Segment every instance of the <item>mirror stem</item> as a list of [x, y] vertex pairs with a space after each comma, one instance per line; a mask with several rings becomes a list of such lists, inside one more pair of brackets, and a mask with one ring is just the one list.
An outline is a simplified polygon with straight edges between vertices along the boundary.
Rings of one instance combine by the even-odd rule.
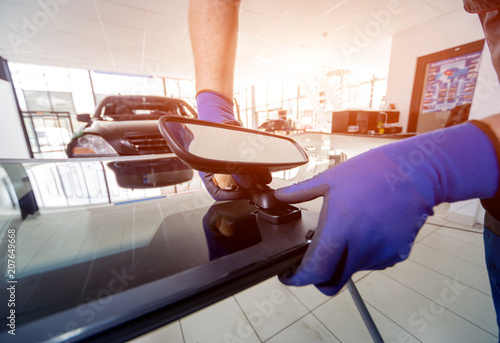
[[274, 195], [274, 189], [273, 189], [267, 185], [262, 186], [262, 188], [260, 184], [259, 187], [256, 187], [250, 190], [251, 198], [250, 197], [251, 202], [255, 205], [260, 209], [271, 209], [286, 206], [286, 204], [276, 199]]
[[280, 201], [274, 196], [274, 189], [273, 189], [266, 185], [257, 185], [260, 186], [250, 190], [251, 196], [251, 203], [258, 208], [258, 217], [266, 221], [276, 225], [283, 224], [297, 220], [301, 218], [301, 210], [296, 207]]

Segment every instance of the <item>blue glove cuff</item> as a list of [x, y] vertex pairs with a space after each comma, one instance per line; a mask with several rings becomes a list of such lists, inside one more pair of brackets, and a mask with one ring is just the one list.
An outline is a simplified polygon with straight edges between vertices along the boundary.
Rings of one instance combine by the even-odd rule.
[[492, 138], [474, 123], [469, 122], [464, 124], [419, 135], [396, 144], [381, 147], [379, 151], [399, 165], [397, 169], [386, 173], [385, 177], [392, 191], [411, 184], [416, 189], [424, 196], [431, 207], [443, 202], [451, 202], [474, 198], [491, 198], [497, 194], [499, 182], [499, 164], [495, 147], [496, 138], [492, 142]]
[[198, 92], [196, 98], [197, 103], [198, 119], [221, 123], [230, 122], [236, 121], [234, 114], [233, 105], [232, 101], [222, 94], [214, 91], [208, 90], [203, 90]]

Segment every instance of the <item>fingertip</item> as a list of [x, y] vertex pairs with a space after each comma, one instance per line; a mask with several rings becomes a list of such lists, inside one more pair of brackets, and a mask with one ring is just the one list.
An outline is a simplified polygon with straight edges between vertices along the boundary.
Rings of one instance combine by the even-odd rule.
[[284, 202], [293, 203], [297, 203], [312, 200], [318, 197], [323, 196], [328, 186], [321, 183], [317, 185], [314, 181], [310, 179], [308, 180], [275, 190], [275, 197], [279, 200]]
[[293, 184], [292, 186], [288, 186], [276, 189], [275, 192], [274, 191], [276, 197], [280, 200], [282, 200], [278, 198], [286, 197], [289, 188], [293, 187]]
[[274, 193], [275, 197], [279, 200], [285, 202], [293, 202], [296, 194], [296, 189], [297, 185], [295, 183], [294, 185], [288, 186], [281, 188], [275, 190]]
[[290, 286], [303, 286], [308, 284], [308, 283], [302, 276], [301, 278], [300, 272], [298, 273], [294, 272], [298, 269], [295, 267], [291, 267], [293, 268], [290, 268], [278, 275], [278, 279], [284, 284]]
[[233, 175], [233, 177], [238, 184], [242, 187], [248, 189], [250, 189], [254, 187], [256, 183], [255, 178], [253, 175]]
[[292, 276], [287, 276], [279, 275], [278, 278], [280, 282], [288, 286], [302, 286], [302, 285], [296, 277]]

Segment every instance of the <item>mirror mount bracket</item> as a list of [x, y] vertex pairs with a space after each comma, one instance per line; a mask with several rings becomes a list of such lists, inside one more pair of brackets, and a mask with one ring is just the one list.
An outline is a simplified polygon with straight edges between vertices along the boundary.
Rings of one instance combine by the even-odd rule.
[[266, 221], [276, 225], [290, 222], [301, 218], [301, 210], [296, 207], [280, 201], [275, 198], [273, 189], [266, 185], [262, 187], [257, 187], [251, 190], [250, 191], [251, 197], [250, 201], [258, 210], [258, 217]]
[[257, 209], [257, 216], [262, 219], [272, 224], [278, 225], [290, 222], [297, 220], [301, 218], [301, 210], [293, 205], [285, 204], [284, 206], [276, 208], [270, 209]]
[[276, 199], [274, 195], [274, 190], [267, 185], [258, 185], [258, 186], [250, 190], [250, 199], [253, 204], [260, 209], [270, 209], [278, 207], [285, 204]]

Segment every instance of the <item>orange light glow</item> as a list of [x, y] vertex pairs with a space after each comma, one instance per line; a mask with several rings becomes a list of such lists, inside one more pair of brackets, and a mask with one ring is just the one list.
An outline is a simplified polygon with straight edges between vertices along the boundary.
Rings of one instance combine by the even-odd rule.
[[95, 154], [95, 151], [89, 148], [78, 147], [74, 147], [76, 148], [73, 148], [73, 154]]

